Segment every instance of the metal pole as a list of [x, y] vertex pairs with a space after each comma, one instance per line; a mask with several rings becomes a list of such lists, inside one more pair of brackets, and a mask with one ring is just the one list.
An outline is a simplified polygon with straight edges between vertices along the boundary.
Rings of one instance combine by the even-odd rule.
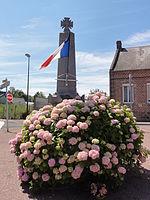
[[8, 105], [7, 95], [8, 93], [8, 87], [6, 87], [6, 122], [7, 128], [7, 132], [9, 132], [8, 123], [9, 113], [8, 110], [9, 112]]
[[129, 74], [129, 94], [130, 106], [131, 111], [132, 109], [132, 76], [133, 75]]
[[28, 116], [29, 112], [29, 108], [28, 106], [29, 98], [29, 77], [30, 63], [30, 54], [26, 53], [25, 55], [28, 59], [28, 70], [27, 83], [27, 102], [26, 113]]

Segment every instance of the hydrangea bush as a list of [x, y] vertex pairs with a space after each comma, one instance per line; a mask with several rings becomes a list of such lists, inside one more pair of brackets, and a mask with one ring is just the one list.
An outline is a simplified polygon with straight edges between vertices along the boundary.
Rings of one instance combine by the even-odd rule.
[[145, 154], [142, 146], [143, 134], [136, 126], [136, 122], [132, 112], [127, 106], [120, 106], [120, 104], [113, 99], [108, 100], [108, 98], [102, 93], [99, 92], [94, 94], [90, 94], [85, 102], [73, 99], [68, 100], [64, 100], [55, 107], [49, 105], [44, 107], [38, 111], [33, 111], [24, 121], [21, 133], [18, 133], [14, 139], [10, 140], [10, 151], [16, 155], [19, 166], [17, 172], [18, 172], [18, 176], [21, 181], [30, 183], [31, 187], [38, 185], [41, 187], [45, 184], [52, 186], [58, 183], [65, 184], [75, 183], [81, 181], [85, 181], [91, 183], [91, 192], [97, 200], [103, 198], [106, 194], [108, 189], [121, 184], [127, 171], [136, 166], [140, 166], [141, 163], [145, 162]]

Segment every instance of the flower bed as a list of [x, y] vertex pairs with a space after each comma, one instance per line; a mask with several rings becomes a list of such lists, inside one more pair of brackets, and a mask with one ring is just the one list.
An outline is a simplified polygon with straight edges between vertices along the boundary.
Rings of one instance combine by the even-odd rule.
[[21, 181], [29, 182], [32, 188], [33, 187], [38, 184], [41, 188], [43, 184], [46, 184], [52, 186], [58, 183], [65, 184], [69, 184], [81, 181], [85, 181], [91, 183], [91, 193], [98, 199], [102, 198], [106, 195], [108, 188], [117, 186], [121, 184], [127, 171], [136, 166], [140, 166], [141, 163], [145, 161], [144, 151], [142, 147], [142, 143], [143, 135], [140, 130], [136, 127], [136, 122], [132, 112], [127, 106], [121, 107], [118, 102], [112, 99], [108, 100], [104, 94], [100, 93], [90, 94], [88, 98], [85, 102], [78, 100], [63, 100], [63, 102], [54, 107], [47, 105], [38, 111], [34, 111], [25, 119], [21, 133], [16, 134], [16, 137], [9, 142], [11, 153], [15, 153], [19, 165], [18, 170], [18, 176]]

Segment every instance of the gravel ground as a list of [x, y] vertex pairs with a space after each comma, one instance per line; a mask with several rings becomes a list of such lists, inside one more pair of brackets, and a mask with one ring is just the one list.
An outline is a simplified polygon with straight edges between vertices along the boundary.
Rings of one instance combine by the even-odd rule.
[[[28, 189], [25, 185], [22, 186], [20, 181], [18, 181], [16, 174], [17, 165], [16, 160], [13, 155], [10, 154], [9, 149], [8, 141], [15, 136], [16, 133], [20, 131], [21, 123], [17, 121], [13, 121], [8, 133], [6, 131], [5, 125], [0, 131], [0, 172], [1, 170], [0, 177], [0, 200], [27, 200], [31, 199], [42, 200], [92, 200], [92, 198], [87, 190], [83, 187], [76, 187], [56, 188], [55, 190], [47, 191], [46, 190], [40, 193], [33, 196], [33, 195]], [[143, 175], [137, 175], [133, 173], [127, 175], [124, 183], [117, 191], [110, 194], [104, 199], [109, 200], [150, 200], [150, 157], [144, 165], [145, 170]], [[150, 149], [150, 123], [146, 124], [141, 123], [137, 125], [145, 132], [144, 145], [145, 146]]]

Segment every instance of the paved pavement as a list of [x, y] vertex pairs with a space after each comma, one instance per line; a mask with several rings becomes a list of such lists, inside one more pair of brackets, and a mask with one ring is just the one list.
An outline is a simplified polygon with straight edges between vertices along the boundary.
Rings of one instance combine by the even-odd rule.
[[[28, 190], [26, 186], [21, 186], [17, 178], [16, 174], [17, 164], [14, 156], [10, 154], [9, 149], [8, 141], [15, 136], [16, 133], [20, 131], [22, 125], [22, 121], [14, 120], [9, 121], [10, 128], [9, 128], [10, 132], [6, 133], [6, 124], [0, 130], [0, 188], [0, 200], [27, 200], [31, 199], [42, 200], [93, 200], [89, 193], [85, 188], [81, 190], [81, 187], [76, 188], [70, 187], [72, 188], [66, 188], [60, 189], [60, 188], [50, 191], [44, 191], [38, 194], [34, 195]], [[117, 191], [110, 194], [106, 197], [106, 200], [150, 200], [150, 192], [149, 188], [150, 184], [150, 160], [149, 158], [145, 164], [144, 163], [145, 170], [144, 174], [140, 175], [140, 176], [133, 173], [127, 176], [124, 184]], [[150, 148], [150, 123], [146, 124], [145, 123], [141, 123], [137, 125], [145, 132], [144, 145], [148, 148]]]

